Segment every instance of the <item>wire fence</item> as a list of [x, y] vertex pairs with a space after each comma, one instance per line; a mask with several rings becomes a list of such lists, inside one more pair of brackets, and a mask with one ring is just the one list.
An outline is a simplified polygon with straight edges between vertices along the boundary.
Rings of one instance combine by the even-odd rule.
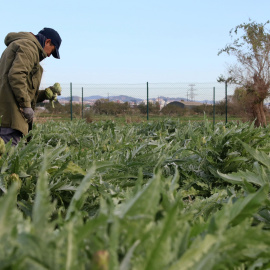
[[[58, 97], [58, 101], [62, 105], [71, 107], [69, 111], [71, 120], [73, 119], [74, 111], [73, 106], [80, 105], [82, 111], [79, 116], [86, 115], [84, 110], [91, 108], [93, 108], [97, 100], [105, 100], [109, 102], [114, 102], [118, 104], [126, 103], [133, 108], [143, 103], [146, 107], [145, 116], [148, 120], [151, 113], [149, 109], [151, 104], [159, 104], [159, 112], [162, 112], [167, 105], [172, 104], [179, 105], [182, 109], [199, 107], [203, 105], [209, 105], [208, 111], [211, 111], [214, 119], [216, 112], [215, 106], [220, 103], [225, 103], [221, 112], [222, 113], [226, 114], [226, 122], [227, 120], [227, 101], [229, 97], [233, 95], [235, 86], [225, 84], [216, 82], [211, 83], [151, 83], [127, 84], [90, 84], [68, 83], [60, 83], [62, 88], [62, 95]], [[53, 85], [54, 84], [41, 85], [41, 89]], [[158, 113], [157, 114], [162, 115], [162, 113]]]
[[[213, 102], [213, 86], [216, 90], [216, 101], [219, 101], [225, 98], [225, 83], [219, 83], [214, 83], [148, 83], [149, 98], [157, 98], [161, 97], [182, 99], [196, 101], [200, 102], [209, 101]], [[84, 94], [84, 98], [87, 99], [87, 97], [94, 97], [98, 96], [104, 98], [114, 99], [114, 97], [121, 96], [127, 96], [136, 99], [147, 99], [147, 83], [135, 84], [96, 84], [60, 83], [62, 88], [62, 97], [70, 98], [70, 92], [72, 84], [72, 96], [82, 97], [82, 87]], [[234, 91], [235, 87], [233, 86], [228, 86], [228, 95], [232, 95]], [[51, 85], [41, 85], [41, 88], [45, 88]]]

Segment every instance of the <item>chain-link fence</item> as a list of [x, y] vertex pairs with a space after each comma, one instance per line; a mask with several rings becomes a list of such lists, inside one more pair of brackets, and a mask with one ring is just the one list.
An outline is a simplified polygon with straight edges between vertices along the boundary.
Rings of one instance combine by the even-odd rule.
[[[67, 119], [91, 117], [105, 115], [117, 116], [121, 115], [130, 116], [135, 116], [148, 120], [155, 117], [167, 116], [188, 117], [207, 114], [215, 122], [216, 116], [221, 117], [227, 121], [228, 117], [232, 116], [228, 107], [228, 102], [233, 94], [236, 87], [215, 82], [217, 83], [152, 83], [130, 84], [94, 84], [60, 83], [62, 88], [62, 94], [58, 99], [58, 103], [55, 109], [51, 110], [49, 105], [45, 106], [50, 113], [58, 116], [65, 113]], [[41, 88], [45, 88], [50, 85], [41, 85]]]

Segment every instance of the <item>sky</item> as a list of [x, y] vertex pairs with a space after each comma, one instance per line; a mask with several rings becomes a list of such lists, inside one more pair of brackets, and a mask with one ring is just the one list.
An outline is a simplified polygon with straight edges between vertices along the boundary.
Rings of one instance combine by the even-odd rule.
[[99, 0], [69, 1], [65, 0], [45, 1], [28, 1], [14, 0], [5, 2], [1, 6], [0, 26], [0, 53], [5, 49], [4, 38], [10, 32], [17, 32], [24, 31], [36, 34], [44, 27], [50, 27], [58, 31], [62, 39], [62, 43], [59, 51], [61, 59], [51, 57], [44, 59], [41, 63], [44, 69], [42, 85], [49, 86], [55, 82], [59, 82], [67, 87], [71, 83], [78, 87], [82, 85], [109, 84], [127, 84], [166, 83], [171, 84], [178, 83], [197, 84], [212, 83], [213, 87], [220, 74], [226, 74], [226, 66], [235, 59], [224, 54], [218, 56], [218, 51], [232, 41], [229, 35], [229, 31], [236, 26], [249, 20], [264, 24], [269, 18], [270, 0], [255, 0], [190, 0], [186, 1], [178, 0], [132, 0]]

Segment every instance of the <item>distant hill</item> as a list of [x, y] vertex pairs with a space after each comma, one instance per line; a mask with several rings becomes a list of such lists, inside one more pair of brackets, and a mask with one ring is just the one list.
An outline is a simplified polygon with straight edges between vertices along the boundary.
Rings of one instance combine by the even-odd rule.
[[165, 101], [179, 101], [180, 100], [187, 101], [187, 99], [185, 98], [179, 97], [173, 98], [171, 97], [159, 96], [159, 99], [161, 99]]
[[[139, 102], [143, 101], [143, 99], [131, 97], [131, 96], [120, 95], [118, 96], [110, 96], [109, 99], [110, 101], [114, 101], [131, 102]], [[107, 97], [106, 97], [98, 95], [93, 95], [95, 96], [88, 96], [83, 98], [85, 101], [90, 100], [107, 99], [109, 98]], [[72, 97], [73, 101], [81, 101], [81, 97], [75, 96]], [[69, 101], [70, 99], [70, 97], [58, 97], [59, 100], [65, 100]]]
[[84, 97], [84, 100], [93, 100], [104, 99], [104, 97], [99, 95], [96, 95], [92, 96]]
[[[132, 102], [139, 103], [146, 99], [137, 98], [129, 96], [123, 95], [119, 95], [117, 96], [109, 96], [109, 100], [112, 101]], [[162, 100], [170, 102], [175, 101], [181, 101], [179, 100], [185, 101], [189, 101], [185, 98], [179, 97], [173, 98], [171, 97], [159, 96], [159, 99]], [[108, 97], [104, 96], [96, 95], [92, 95], [94, 96], [88, 96], [83, 98], [84, 100], [85, 101], [103, 99], [108, 99]], [[213, 104], [213, 101], [211, 100], [204, 100], [200, 101], [196, 100], [196, 102], [200, 102], [203, 104]], [[81, 102], [81, 97], [77, 96], [73, 96], [73, 101]], [[64, 100], [69, 101], [70, 99], [70, 97], [58, 97], [59, 100]], [[158, 98], [149, 98], [149, 100], [155, 100]]]
[[116, 101], [118, 100], [124, 102], [139, 102], [143, 101], [143, 99], [137, 98], [132, 97], [123, 95], [118, 95], [120, 96], [110, 96], [109, 99], [111, 101]]

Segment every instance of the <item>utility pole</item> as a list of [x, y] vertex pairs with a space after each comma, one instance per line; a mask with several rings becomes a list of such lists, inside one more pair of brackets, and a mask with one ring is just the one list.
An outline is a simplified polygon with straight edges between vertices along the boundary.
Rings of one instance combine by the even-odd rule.
[[73, 102], [72, 97], [72, 83], [70, 83], [70, 111], [71, 121], [73, 119], [72, 114], [72, 100]]
[[194, 101], [195, 99], [195, 92], [194, 94], [195, 89], [194, 88], [195, 84], [189, 84], [190, 88], [189, 90], [190, 94], [189, 93], [190, 99], [190, 101]]
[[227, 106], [228, 108], [227, 103], [227, 79], [225, 82], [225, 100], [226, 104], [225, 111], [226, 117], [225, 122], [227, 125]]

